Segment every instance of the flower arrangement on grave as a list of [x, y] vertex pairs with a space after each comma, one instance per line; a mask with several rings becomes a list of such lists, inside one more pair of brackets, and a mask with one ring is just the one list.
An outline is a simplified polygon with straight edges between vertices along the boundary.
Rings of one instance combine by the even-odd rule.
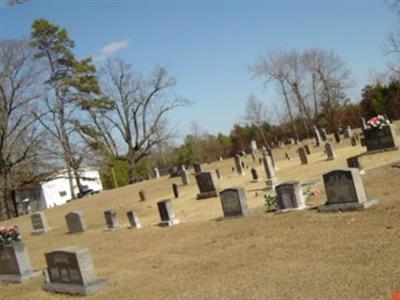
[[267, 211], [273, 211], [277, 210], [277, 200], [276, 196], [268, 195], [264, 195], [264, 206], [266, 207]]
[[390, 124], [388, 120], [383, 116], [382, 115], [378, 115], [374, 117], [367, 121], [367, 126], [368, 128], [377, 129], [381, 129], [386, 126]]
[[18, 226], [12, 226], [10, 227], [0, 227], [0, 245], [10, 245], [12, 244], [21, 242], [21, 238], [20, 233]]

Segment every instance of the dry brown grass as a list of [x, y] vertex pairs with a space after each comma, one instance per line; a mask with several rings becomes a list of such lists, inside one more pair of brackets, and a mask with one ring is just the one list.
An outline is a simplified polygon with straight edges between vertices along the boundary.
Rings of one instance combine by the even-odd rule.
[[[219, 198], [195, 201], [197, 190], [194, 177], [190, 186], [180, 186], [182, 197], [173, 201], [175, 213], [182, 223], [169, 229], [155, 226], [159, 221], [156, 201], [172, 197], [171, 183], [181, 183], [179, 178], [173, 179], [164, 178], [149, 181], [106, 192], [45, 211], [51, 231], [43, 236], [30, 236], [31, 226], [29, 216], [24, 216], [1, 224], [18, 224], [22, 229], [23, 237], [27, 245], [34, 268], [41, 269], [45, 267], [44, 252], [69, 245], [89, 248], [99, 278], [109, 278], [109, 285], [87, 299], [325, 299], [390, 299], [390, 294], [400, 287], [400, 205], [399, 200], [400, 168], [392, 168], [388, 163], [400, 159], [400, 150], [383, 153], [362, 157], [368, 172], [363, 177], [368, 195], [379, 198], [380, 205], [360, 212], [321, 214], [314, 210], [281, 214], [265, 213], [263, 207], [264, 183], [250, 183], [250, 171], [246, 169], [246, 176], [238, 176], [230, 170], [234, 161], [230, 159], [205, 166], [211, 171], [218, 167], [222, 174], [221, 188], [239, 185], [246, 187], [250, 212], [249, 217], [224, 220], [217, 220], [222, 214]], [[337, 161], [326, 161], [321, 149], [314, 148], [308, 165], [302, 167], [293, 147], [274, 151], [278, 167], [277, 175], [280, 181], [292, 179], [303, 180], [320, 178], [322, 173], [332, 169], [346, 167], [346, 157], [365, 151], [359, 146], [352, 148], [346, 140], [342, 145], [335, 145]], [[40, 290], [43, 278], [39, 277], [21, 285], [1, 285], [0, 299], [67, 299], [71, 296], [53, 294]], [[73, 210], [83, 211], [89, 229], [84, 234], [67, 235], [64, 215]], [[117, 211], [122, 229], [106, 233], [103, 211], [112, 208]], [[125, 212], [131, 209], [136, 210], [145, 228], [138, 230], [128, 230]], [[308, 200], [310, 206], [322, 204], [326, 197], [322, 195]], [[138, 192], [141, 188], [146, 190], [149, 200], [145, 202], [139, 202]], [[291, 153], [295, 160], [289, 161], [283, 160], [285, 150]], [[260, 175], [264, 175], [263, 167], [255, 163]], [[250, 168], [253, 164], [250, 156], [246, 161]], [[324, 189], [320, 182], [317, 187]]]

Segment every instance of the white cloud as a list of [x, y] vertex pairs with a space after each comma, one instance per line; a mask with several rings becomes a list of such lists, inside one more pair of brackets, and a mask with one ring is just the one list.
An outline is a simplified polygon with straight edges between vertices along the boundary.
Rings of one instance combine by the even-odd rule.
[[101, 49], [101, 53], [97, 55], [93, 55], [93, 60], [98, 61], [102, 61], [106, 60], [109, 56], [124, 48], [127, 48], [129, 45], [129, 40], [127, 39], [123, 39], [125, 40], [114, 42], [112, 42], [106, 45]]

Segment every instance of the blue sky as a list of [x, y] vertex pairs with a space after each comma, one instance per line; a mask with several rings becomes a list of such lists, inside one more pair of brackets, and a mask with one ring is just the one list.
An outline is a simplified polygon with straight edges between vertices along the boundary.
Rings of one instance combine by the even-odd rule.
[[29, 36], [33, 19], [42, 17], [67, 29], [76, 44], [75, 50], [78, 57], [93, 56], [97, 58], [96, 64], [100, 66], [105, 56], [118, 57], [132, 63], [138, 72], [149, 73], [155, 65], [165, 66], [179, 80], [175, 91], [193, 102], [192, 106], [180, 109], [171, 114], [172, 123], [178, 124], [182, 135], [188, 132], [192, 120], [196, 121], [210, 133], [229, 132], [233, 124], [240, 119], [249, 93], [253, 93], [268, 104], [273, 112], [277, 97], [274, 86], [265, 88], [260, 80], [252, 79], [245, 66], [254, 63], [258, 56], [268, 49], [278, 48], [302, 50], [311, 47], [333, 49], [346, 61], [357, 84], [350, 92], [350, 97], [357, 101], [360, 96], [360, 90], [369, 80], [371, 71], [384, 71], [389, 60], [382, 52], [381, 47], [387, 35], [395, 29], [397, 20], [383, 0], [369, 1], [184, 1], [75, 1], [45, 1], [33, 0], [23, 5], [7, 7], [2, 3], [0, 10], [0, 38], [21, 38]]

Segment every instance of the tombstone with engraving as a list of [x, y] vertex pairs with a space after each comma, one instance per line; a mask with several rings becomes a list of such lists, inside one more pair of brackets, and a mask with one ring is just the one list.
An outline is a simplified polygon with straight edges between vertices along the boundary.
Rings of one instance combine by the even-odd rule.
[[30, 279], [31, 278], [41, 275], [41, 271], [36, 271], [32, 269], [29, 256], [25, 244], [21, 241], [10, 244], [0, 244], [0, 282], [9, 283], [21, 283]]
[[319, 211], [323, 212], [349, 210], [362, 209], [378, 203], [378, 199], [371, 199], [367, 198], [362, 180], [358, 169], [351, 168], [346, 170], [334, 170], [323, 175], [323, 179], [327, 198], [327, 202], [323, 205], [319, 207]]
[[200, 192], [201, 193], [197, 194], [197, 199], [204, 199], [213, 197], [217, 197], [218, 195], [217, 191], [218, 187], [216, 184], [216, 181], [212, 172], [202, 172], [197, 174], [196, 174], [195, 178]]
[[157, 204], [161, 220], [160, 224], [158, 225], [162, 227], [175, 225], [179, 223], [179, 219], [176, 218], [172, 207], [172, 203], [170, 199], [165, 199], [167, 200], [159, 201]]
[[236, 187], [232, 188], [229, 188], [222, 191], [219, 194], [223, 210], [224, 217], [244, 216], [248, 214], [248, 210], [246, 194], [244, 189], [240, 187]]
[[306, 208], [305, 201], [300, 184], [300, 182], [296, 181], [288, 181], [280, 184], [275, 187], [275, 189], [277, 196], [277, 203], [279, 210], [287, 211], [288, 210], [298, 210]]
[[97, 279], [91, 257], [88, 249], [84, 248], [70, 247], [66, 247], [61, 249], [46, 253], [45, 257], [47, 265], [46, 274], [46, 278], [42, 288], [47, 291], [51, 292], [72, 294], [79, 295], [88, 295], [94, 293], [107, 284], [107, 280], [103, 279]]
[[364, 138], [363, 143], [367, 148], [367, 152], [375, 151], [379, 151], [389, 149], [397, 149], [400, 145], [400, 138], [398, 132], [396, 132], [396, 127], [392, 124], [384, 126], [380, 129], [381, 128], [369, 128], [364, 131]]
[[33, 235], [38, 235], [46, 233], [49, 231], [49, 227], [48, 226], [46, 217], [43, 212], [36, 212], [31, 215], [31, 221], [33, 229], [31, 233]]
[[66, 223], [67, 223], [68, 233], [73, 233], [82, 232], [86, 231], [86, 225], [82, 213], [77, 211], [76, 211], [68, 213], [65, 217]]
[[130, 227], [128, 228], [134, 229], [132, 228], [137, 228], [137, 229], [141, 228], [141, 224], [139, 219], [135, 211], [128, 211], [127, 214], [128, 219], [130, 224]]

